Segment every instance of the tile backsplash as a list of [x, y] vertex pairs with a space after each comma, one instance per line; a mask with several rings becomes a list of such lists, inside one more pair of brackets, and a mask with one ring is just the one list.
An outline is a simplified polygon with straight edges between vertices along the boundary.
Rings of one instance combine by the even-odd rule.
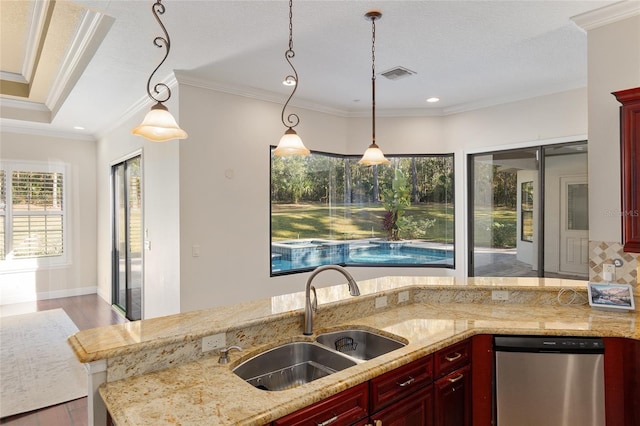
[[625, 252], [623, 250], [623, 245], [618, 242], [590, 241], [589, 246], [590, 259], [589, 260], [589, 280], [593, 282], [604, 282], [603, 275], [603, 264], [613, 264], [617, 258], [622, 262], [621, 266], [615, 268], [615, 277], [614, 282], [621, 284], [631, 284], [636, 291], [640, 291], [640, 286], [638, 282], [638, 275], [640, 271], [640, 266], [638, 262], [638, 254]]

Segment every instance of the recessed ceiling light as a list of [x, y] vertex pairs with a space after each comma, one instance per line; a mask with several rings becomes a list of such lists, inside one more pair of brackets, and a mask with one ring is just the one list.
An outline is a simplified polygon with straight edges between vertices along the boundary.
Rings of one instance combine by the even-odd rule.
[[85, 128], [81, 126], [74, 126], [73, 129], [78, 130], [85, 130]]
[[426, 101], [430, 103], [440, 102], [440, 98], [436, 97], [431, 97], [426, 100]]
[[292, 86], [296, 85], [296, 81], [294, 77], [292, 76], [287, 76], [287, 77], [282, 83], [283, 85], [288, 86]]

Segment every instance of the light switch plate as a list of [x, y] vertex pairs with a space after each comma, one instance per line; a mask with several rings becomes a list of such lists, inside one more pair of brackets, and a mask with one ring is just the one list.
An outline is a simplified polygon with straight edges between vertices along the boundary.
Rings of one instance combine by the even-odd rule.
[[375, 300], [375, 308], [381, 308], [387, 306], [387, 296], [380, 296], [382, 297], [377, 297]]
[[408, 301], [409, 299], [409, 291], [402, 291], [398, 293], [398, 303], [403, 303]]

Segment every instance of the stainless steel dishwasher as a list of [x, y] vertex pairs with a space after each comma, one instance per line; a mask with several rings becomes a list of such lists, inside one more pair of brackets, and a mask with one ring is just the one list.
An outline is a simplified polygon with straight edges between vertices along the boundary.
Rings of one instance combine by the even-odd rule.
[[602, 339], [585, 337], [503, 336], [494, 336], [495, 360], [495, 375], [496, 413], [497, 426], [601, 426], [605, 425], [604, 404], [604, 344]]

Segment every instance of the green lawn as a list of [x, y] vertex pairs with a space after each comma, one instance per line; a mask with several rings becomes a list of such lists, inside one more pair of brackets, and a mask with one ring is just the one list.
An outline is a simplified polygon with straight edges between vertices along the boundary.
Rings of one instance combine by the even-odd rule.
[[[350, 211], [342, 205], [335, 205], [330, 208], [325, 204], [272, 204], [272, 241], [312, 238], [340, 240], [347, 240], [376, 237], [385, 239], [386, 235], [382, 228], [382, 221], [385, 211], [382, 205], [365, 205], [357, 207], [351, 206]], [[475, 237], [477, 246], [514, 247], [516, 240], [516, 211], [504, 208], [499, 208], [485, 212], [475, 212]], [[406, 217], [416, 222], [435, 219], [434, 225], [427, 229], [424, 240], [439, 242], [453, 242], [453, 207], [440, 203], [425, 203], [411, 205], [405, 212]], [[400, 237], [404, 238], [401, 231]]]
[[[330, 209], [326, 204], [314, 204], [280, 205], [272, 204], [272, 237], [274, 241], [282, 240], [311, 238], [334, 239], [355, 239], [375, 237], [385, 238], [386, 234], [382, 228], [382, 221], [385, 211], [382, 205], [366, 205], [357, 207], [351, 206], [350, 211], [341, 205], [334, 206]], [[453, 242], [453, 208], [444, 204], [435, 203], [413, 204], [405, 211], [405, 217], [414, 221], [435, 219], [435, 223], [428, 229], [424, 239], [431, 241], [444, 242]]]

